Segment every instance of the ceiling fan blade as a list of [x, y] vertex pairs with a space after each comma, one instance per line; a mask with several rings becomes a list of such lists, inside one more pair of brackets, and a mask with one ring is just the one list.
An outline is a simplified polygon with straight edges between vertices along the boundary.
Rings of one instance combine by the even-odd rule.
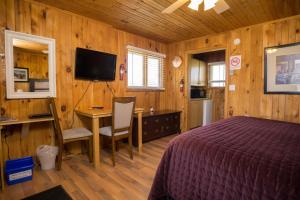
[[213, 6], [213, 9], [217, 12], [215, 13], [220, 14], [225, 11], [229, 9], [230, 8], [229, 5], [224, 1], [226, 0], [218, 0], [214, 8]]
[[179, 8], [187, 2], [190, 0], [177, 0], [176, 2], [172, 4], [168, 7], [162, 11], [162, 13], [166, 13], [169, 14], [173, 12]]

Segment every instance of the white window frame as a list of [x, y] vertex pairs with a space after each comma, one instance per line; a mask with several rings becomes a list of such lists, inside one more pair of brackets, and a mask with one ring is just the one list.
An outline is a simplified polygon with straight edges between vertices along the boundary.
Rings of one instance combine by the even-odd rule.
[[[131, 90], [165, 90], [164, 85], [164, 64], [166, 56], [165, 54], [160, 54], [162, 53], [155, 52], [140, 48], [128, 45], [127, 48], [127, 63], [128, 61], [128, 55], [130, 52], [142, 55], [143, 57], [143, 73], [144, 71], [143, 78], [143, 86], [129, 86], [128, 83], [128, 75], [127, 78], [127, 82], [126, 84], [128, 89]], [[156, 87], [147, 86], [148, 82], [148, 57], [156, 58], [159, 59], [160, 65], [159, 76], [159, 85], [160, 86]], [[128, 66], [127, 69], [128, 71]]]
[[[208, 63], [208, 87], [211, 88], [225, 88], [226, 86], [226, 62], [222, 62], [224, 61], [220, 62], [216, 62]], [[212, 81], [210, 78], [211, 69], [209, 68], [213, 65], [225, 65], [225, 72], [224, 70], [225, 76], [224, 80]], [[224, 86], [211, 86], [211, 83], [224, 83]]]

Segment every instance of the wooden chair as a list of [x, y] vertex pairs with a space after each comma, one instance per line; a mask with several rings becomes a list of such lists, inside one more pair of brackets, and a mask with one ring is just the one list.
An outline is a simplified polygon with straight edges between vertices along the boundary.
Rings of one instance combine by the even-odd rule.
[[88, 129], [84, 128], [75, 128], [64, 130], [62, 130], [60, 124], [57, 112], [54, 98], [49, 98], [49, 103], [50, 111], [54, 118], [54, 129], [59, 149], [57, 158], [56, 167], [59, 171], [61, 169], [62, 159], [63, 148], [64, 144], [77, 141], [87, 141], [89, 144], [89, 158], [91, 162], [92, 160], [92, 147], [93, 143], [92, 138], [93, 140], [93, 134]]
[[135, 106], [136, 97], [114, 97], [112, 103], [113, 107], [112, 112], [112, 126], [104, 127], [100, 128], [100, 135], [105, 137], [109, 137], [111, 139], [112, 143], [112, 158], [113, 166], [115, 166], [115, 162], [116, 142], [117, 142], [126, 138], [128, 138], [129, 148], [129, 154], [131, 159], [133, 159], [132, 144], [132, 127], [133, 117]]

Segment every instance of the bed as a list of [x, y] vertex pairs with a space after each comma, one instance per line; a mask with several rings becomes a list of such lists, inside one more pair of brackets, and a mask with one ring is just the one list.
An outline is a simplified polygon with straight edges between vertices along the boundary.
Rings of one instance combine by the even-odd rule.
[[177, 137], [171, 141], [163, 156], [157, 171], [148, 199], [151, 200], [170, 199], [179, 200], [190, 200], [194, 199], [201, 200], [267, 200], [271, 199], [284, 200], [300, 200], [300, 125], [298, 124], [262, 119], [247, 117], [233, 117], [200, 128], [194, 129]]

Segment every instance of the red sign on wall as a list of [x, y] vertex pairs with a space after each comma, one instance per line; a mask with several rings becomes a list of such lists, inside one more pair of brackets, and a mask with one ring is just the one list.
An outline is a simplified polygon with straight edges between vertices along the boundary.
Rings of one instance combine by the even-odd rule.
[[236, 70], [241, 69], [241, 55], [237, 55], [235, 56], [231, 56], [230, 59], [230, 70]]

